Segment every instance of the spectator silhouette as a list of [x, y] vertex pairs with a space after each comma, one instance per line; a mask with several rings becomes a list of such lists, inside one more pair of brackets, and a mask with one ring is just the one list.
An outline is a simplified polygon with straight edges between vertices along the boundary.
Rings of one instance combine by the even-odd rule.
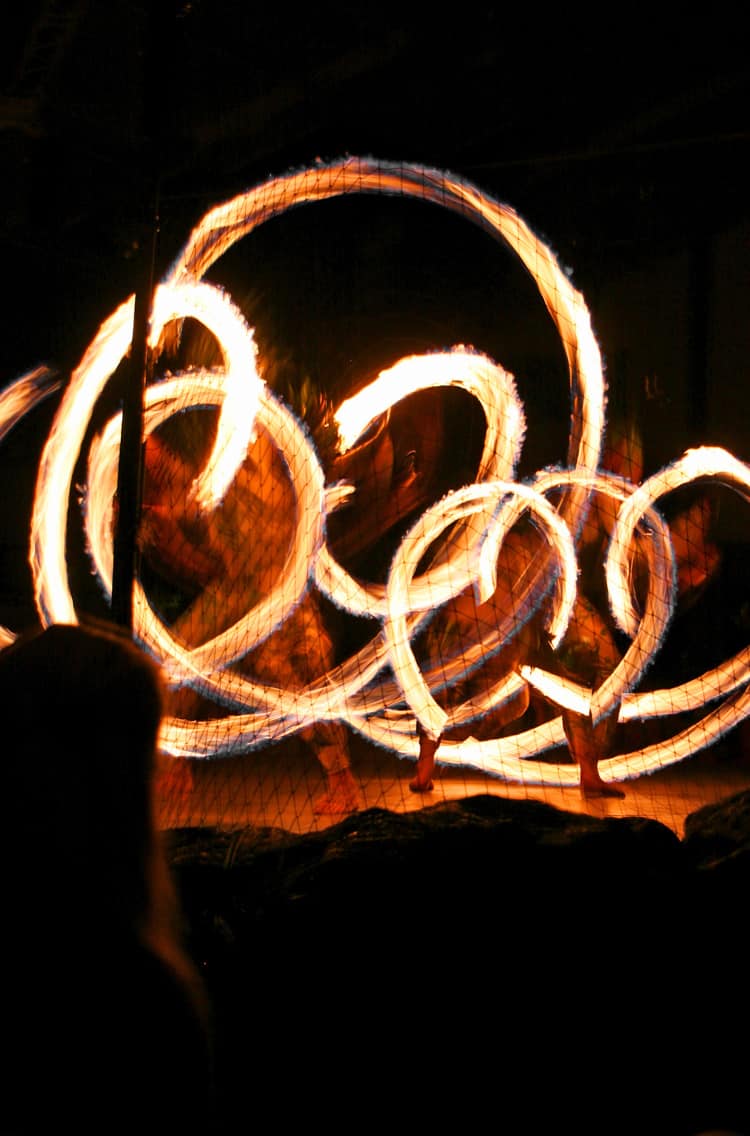
[[0, 652], [0, 714], [5, 738], [2, 876], [4, 909], [3, 965], [6, 1090], [0, 1099], [0, 1131], [7, 1134], [63, 1130], [90, 1132], [208, 1131], [214, 1102], [212, 1015], [201, 977], [189, 953], [179, 900], [155, 816], [154, 786], [163, 703], [162, 677], [155, 663], [118, 628], [95, 623], [85, 625], [56, 625], [28, 632]]

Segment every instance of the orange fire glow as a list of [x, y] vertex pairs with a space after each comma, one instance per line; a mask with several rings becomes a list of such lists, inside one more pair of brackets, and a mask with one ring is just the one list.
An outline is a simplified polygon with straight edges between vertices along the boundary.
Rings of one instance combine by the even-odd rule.
[[[222, 350], [222, 367], [161, 377], [146, 389], [143, 427], [147, 436], [186, 406], [216, 407], [219, 423], [214, 447], [189, 490], [196, 510], [212, 510], [226, 492], [260, 424], [269, 433], [288, 468], [296, 496], [296, 526], [286, 562], [274, 589], [225, 631], [191, 649], [176, 638], [155, 612], [140, 580], [134, 586], [134, 635], [162, 663], [170, 685], [189, 685], [227, 711], [201, 722], [171, 716], [163, 725], [162, 747], [169, 755], [214, 758], [259, 747], [321, 721], [336, 720], [401, 756], [415, 756], [415, 719], [435, 738], [459, 713], [441, 708], [415, 658], [411, 643], [428, 614], [469, 587], [481, 602], [493, 593], [495, 567], [504, 536], [524, 513], [548, 539], [550, 552], [539, 573], [555, 568], [555, 586], [537, 578], [528, 593], [551, 601], [548, 627], [554, 643], [567, 628], [577, 586], [576, 542], [592, 493], [616, 503], [618, 511], [605, 566], [612, 613], [631, 644], [613, 674], [595, 691], [526, 665], [507, 675], [484, 697], [499, 704], [529, 683], [553, 701], [598, 719], [616, 709], [622, 721], [706, 708], [700, 721], [667, 740], [601, 761], [600, 772], [606, 780], [630, 779], [681, 760], [720, 737], [750, 714], [750, 648], [684, 686], [639, 694], [636, 687], [667, 633], [676, 598], [671, 540], [655, 504], [668, 493], [698, 480], [714, 479], [749, 498], [750, 467], [720, 448], [699, 447], [639, 486], [600, 470], [606, 396], [602, 362], [586, 305], [551, 252], [513, 210], [450, 173], [369, 159], [352, 158], [274, 179], [211, 210], [196, 227], [172, 269], [155, 291], [149, 338], [156, 344], [167, 324], [192, 317], [210, 330]], [[479, 400], [487, 428], [476, 480], [429, 508], [398, 545], [385, 586], [368, 585], [348, 574], [326, 544], [326, 519], [354, 491], [350, 485], [326, 485], [321, 464], [303, 425], [259, 377], [253, 332], [231, 299], [203, 278], [219, 257], [257, 226], [289, 209], [344, 194], [418, 196], [481, 226], [513, 251], [531, 275], [559, 334], [581, 423], [565, 468], [541, 472], [526, 486], [514, 479], [527, 425], [512, 376], [485, 355], [465, 347], [401, 360], [336, 409], [341, 451], [356, 444], [376, 418], [415, 390], [457, 385]], [[131, 296], [101, 325], [65, 389], [39, 464], [31, 527], [29, 557], [39, 618], [45, 624], [78, 620], [64, 554], [74, 471], [96, 403], [132, 342], [135, 299]], [[373, 637], [350, 658], [301, 691], [288, 692], [238, 673], [231, 664], [261, 643], [288, 618], [309, 586], [317, 588], [348, 613], [372, 620]], [[560, 717], [510, 736], [443, 743], [438, 759], [445, 764], [470, 766], [512, 782], [566, 786], [578, 784], [577, 767], [533, 759], [565, 741]], [[87, 545], [105, 595], [111, 597], [113, 568], [112, 532], [122, 417], [114, 415], [90, 447], [84, 496]], [[0, 397], [0, 439], [55, 386], [42, 371], [17, 379]], [[639, 610], [629, 585], [631, 550], [639, 532], [650, 575], [643, 608]], [[441, 559], [418, 574], [426, 549], [450, 528]], [[13, 631], [1, 628], [0, 642], [12, 642]], [[461, 660], [445, 673], [457, 679]]]

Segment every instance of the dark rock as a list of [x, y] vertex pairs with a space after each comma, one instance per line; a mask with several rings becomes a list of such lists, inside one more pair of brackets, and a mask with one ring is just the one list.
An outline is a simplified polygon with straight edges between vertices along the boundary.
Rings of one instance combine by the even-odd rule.
[[[749, 869], [750, 793], [690, 816], [682, 842], [666, 825], [640, 818], [598, 819], [535, 802], [481, 795], [400, 815], [376, 808], [356, 813], [318, 833], [295, 836], [280, 830], [178, 830], [170, 833], [170, 850], [196, 954], [216, 1009], [220, 1087], [228, 1118], [243, 1110], [243, 1088], [252, 1070], [254, 1119], [276, 1116], [279, 1078], [290, 1077], [293, 1091], [284, 1090], [286, 1117], [297, 1124], [333, 1077], [339, 1107], [355, 1106], [363, 1077], [401, 1078], [419, 1086], [419, 1121], [440, 1120], [451, 1107], [483, 1115], [499, 1092], [523, 1107], [527, 1132], [574, 1120], [578, 1131], [621, 1131], [628, 1120], [639, 1132], [695, 1133], [712, 1127], [748, 1131], [741, 1048], [734, 1040], [748, 1010], [742, 903]], [[612, 1122], [602, 1120], [602, 1085], [616, 1097]], [[375, 1100], [364, 1110], [372, 1122], [390, 1122]]]
[[736, 864], [747, 863], [746, 857], [750, 849], [750, 790], [744, 790], [716, 804], [705, 805], [686, 818], [684, 829], [684, 849], [691, 866], [696, 869], [728, 870], [734, 873]]

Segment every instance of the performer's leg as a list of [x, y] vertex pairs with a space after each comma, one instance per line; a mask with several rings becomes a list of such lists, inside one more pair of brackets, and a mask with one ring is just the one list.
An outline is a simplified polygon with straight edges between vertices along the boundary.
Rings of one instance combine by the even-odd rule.
[[341, 723], [326, 723], [314, 728], [311, 741], [317, 757], [323, 768], [326, 783], [323, 794], [315, 801], [314, 814], [347, 815], [358, 810], [361, 806], [361, 793], [350, 766], [347, 730]]
[[435, 739], [430, 738], [418, 721], [417, 726], [417, 733], [419, 740], [419, 751], [417, 763], [417, 771], [414, 778], [410, 782], [410, 789], [414, 792], [430, 792], [434, 787], [433, 779], [435, 763], [435, 756], [441, 741], [442, 735]]
[[603, 780], [598, 769], [598, 763], [601, 758], [608, 756], [610, 750], [613, 719], [606, 720], [595, 727], [588, 717], [567, 711], [563, 712], [563, 723], [570, 753], [579, 765], [581, 789], [586, 797], [604, 797], [623, 798], [626, 794], [614, 784]]

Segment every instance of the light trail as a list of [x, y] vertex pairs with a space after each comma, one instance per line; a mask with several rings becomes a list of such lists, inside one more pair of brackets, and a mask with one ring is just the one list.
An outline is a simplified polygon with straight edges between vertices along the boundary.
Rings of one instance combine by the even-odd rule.
[[[680, 687], [639, 693], [637, 687], [664, 641], [675, 607], [675, 569], [669, 530], [655, 506], [662, 496], [695, 482], [715, 481], [750, 499], [750, 467], [717, 447], [698, 448], [638, 486], [600, 470], [606, 394], [602, 363], [586, 304], [548, 249], [513, 210], [448, 172], [366, 158], [352, 158], [270, 180], [208, 212], [154, 294], [148, 341], [155, 347], [168, 325], [194, 318], [209, 330], [221, 349], [222, 366], [161, 377], [145, 392], [144, 429], [146, 437], [186, 408], [213, 408], [218, 414], [212, 451], [188, 489], [191, 509], [206, 514], [221, 502], [261, 428], [271, 439], [285, 465], [295, 496], [295, 524], [277, 585], [223, 632], [192, 648], [175, 637], [153, 608], [139, 578], [134, 587], [134, 636], [161, 661], [170, 686], [189, 686], [218, 705], [219, 716], [199, 721], [169, 717], [160, 738], [165, 753], [209, 759], [257, 749], [322, 721], [341, 721], [376, 744], [413, 759], [416, 719], [433, 735], [482, 716], [532, 685], [552, 702], [598, 719], [617, 711], [620, 722], [707, 710], [701, 719], [663, 742], [603, 760], [599, 769], [607, 780], [629, 779], [681, 760], [730, 731], [750, 712], [750, 648]], [[527, 426], [513, 377], [487, 356], [466, 347], [401, 359], [340, 405], [335, 413], [342, 453], [359, 441], [374, 422], [412, 392], [458, 386], [478, 401], [484, 416], [486, 438], [474, 481], [431, 506], [400, 541], [385, 585], [368, 585], [350, 575], [332, 554], [326, 539], [327, 518], [344, 502], [356, 509], [356, 494], [350, 484], [327, 485], [307, 430], [261, 379], [254, 333], [230, 298], [202, 278], [224, 253], [262, 224], [292, 208], [357, 193], [411, 197], [457, 214], [511, 248], [533, 280], [561, 339], [577, 420], [561, 469], [541, 471], [527, 486], [514, 480]], [[617, 667], [595, 691], [525, 663], [499, 678], [490, 689], [446, 710], [435, 699], [442, 684], [460, 683], [480, 660], [512, 638], [518, 622], [545, 613], [553, 644], [564, 636], [577, 595], [576, 543], [594, 493], [619, 503], [605, 571], [612, 615], [631, 643]], [[39, 463], [28, 556], [42, 624], [78, 621], [66, 563], [67, 522], [75, 468], [96, 406], [132, 341], [134, 301], [132, 296], [103, 322], [64, 391]], [[294, 692], [243, 675], [234, 665], [283, 626], [312, 587], [349, 614], [372, 621], [371, 640], [332, 670]], [[469, 589], [480, 604], [492, 597], [504, 541], [520, 518], [529, 518], [548, 543], [519, 592], [517, 605], [437, 672], [419, 669], [414, 640], [437, 610]], [[501, 739], [443, 741], [437, 760], [526, 784], [577, 786], [578, 767], [533, 759], [565, 743], [561, 717]], [[82, 497], [87, 548], [104, 595], [111, 599], [113, 564], [112, 536], [122, 420], [115, 414], [90, 445]], [[13, 382], [0, 396], [0, 439], [61, 384], [41, 368]], [[636, 542], [645, 559], [648, 581], [641, 611], [628, 584]], [[441, 550], [420, 570], [424, 556], [437, 541]], [[14, 631], [0, 627], [0, 644], [13, 642]]]

